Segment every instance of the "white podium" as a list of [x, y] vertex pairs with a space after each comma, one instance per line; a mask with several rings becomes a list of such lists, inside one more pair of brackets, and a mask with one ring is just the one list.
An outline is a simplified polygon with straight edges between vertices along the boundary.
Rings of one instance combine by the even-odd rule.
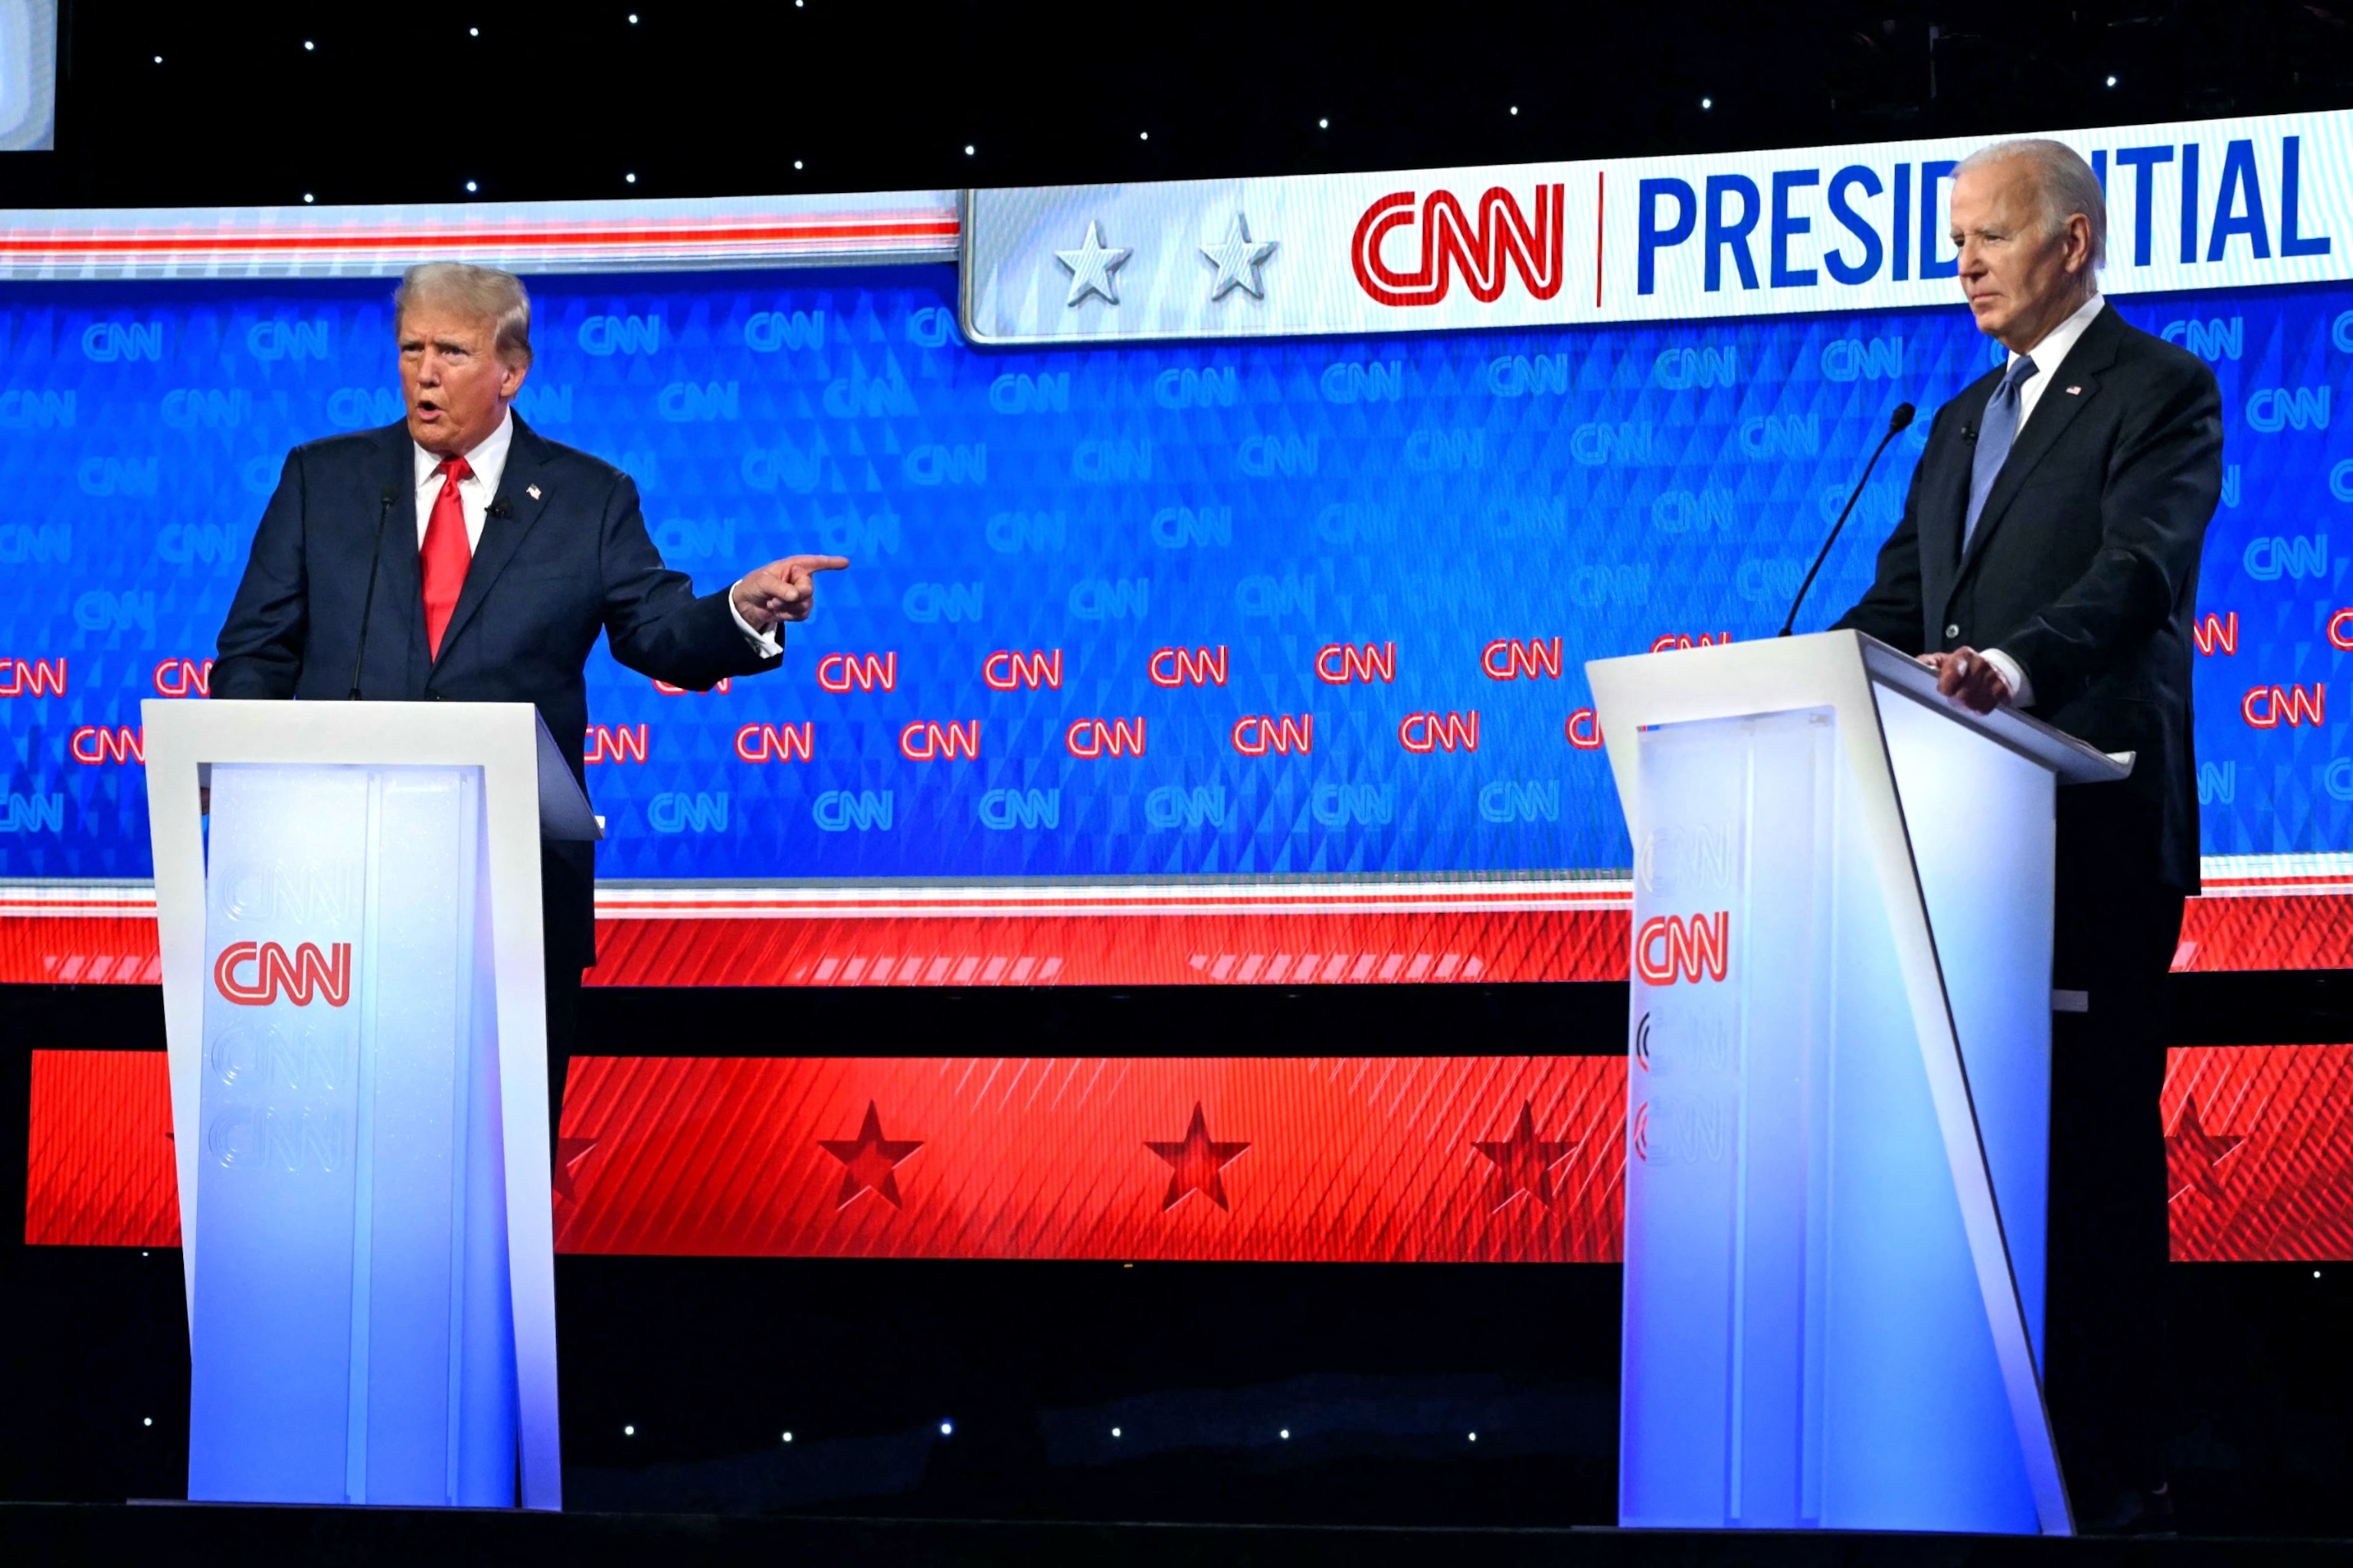
[[1630, 1526], [2072, 1532], [2042, 1389], [2047, 1186], [2054, 788], [2122, 779], [2131, 765], [2008, 710], [1979, 718], [1938, 698], [1929, 673], [1904, 654], [1851, 631], [1595, 662], [1587, 667], [1635, 851], [1622, 1358], [1620, 1523]]
[[146, 701], [142, 705], [192, 1362], [189, 1498], [199, 1500], [507, 1506], [561, 1507], [543, 991], [540, 839], [598, 837], [598, 827], [564, 760], [529, 705]]

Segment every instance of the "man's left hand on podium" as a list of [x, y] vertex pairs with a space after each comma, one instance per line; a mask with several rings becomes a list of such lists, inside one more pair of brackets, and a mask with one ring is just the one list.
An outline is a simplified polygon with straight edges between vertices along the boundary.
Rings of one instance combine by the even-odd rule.
[[1920, 661], [1936, 673], [1939, 693], [1949, 700], [1979, 714], [1987, 714], [2012, 699], [2011, 685], [1997, 667], [1981, 653], [1966, 647], [1948, 653], [1924, 654]]

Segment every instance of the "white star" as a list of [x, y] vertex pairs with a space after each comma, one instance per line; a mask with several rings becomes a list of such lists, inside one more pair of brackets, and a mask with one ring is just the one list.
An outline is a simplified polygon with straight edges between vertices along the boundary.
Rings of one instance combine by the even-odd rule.
[[1238, 212], [1233, 217], [1224, 238], [1216, 245], [1200, 247], [1201, 254], [1219, 269], [1212, 285], [1212, 301], [1219, 300], [1238, 286], [1255, 298], [1263, 299], [1263, 286], [1256, 270], [1277, 249], [1277, 242], [1271, 240], [1253, 242], [1249, 235], [1245, 217]]
[[1126, 262], [1132, 253], [1130, 249], [1107, 248], [1102, 242], [1097, 223], [1091, 220], [1084, 244], [1077, 249], [1056, 251], [1059, 260], [1073, 275], [1066, 304], [1075, 308], [1092, 291], [1116, 306], [1118, 300], [1112, 274]]

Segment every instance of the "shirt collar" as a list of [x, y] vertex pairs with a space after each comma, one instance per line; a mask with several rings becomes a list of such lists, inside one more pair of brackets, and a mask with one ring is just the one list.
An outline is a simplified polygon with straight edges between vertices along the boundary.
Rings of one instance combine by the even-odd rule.
[[[2028, 352], [2035, 363], [2037, 376], [2047, 385], [2056, 374], [2060, 366], [2104, 307], [2104, 298], [2095, 291], [2085, 303], [2053, 328]], [[2013, 366], [2021, 355], [2012, 352], [2006, 363]]]
[[[494, 430], [463, 456], [474, 476], [469, 482], [480, 482], [490, 494], [496, 495], [512, 444], [513, 427], [512, 409], [502, 411], [501, 419]], [[434, 479], [442, 459], [413, 442], [416, 482], [420, 489]]]

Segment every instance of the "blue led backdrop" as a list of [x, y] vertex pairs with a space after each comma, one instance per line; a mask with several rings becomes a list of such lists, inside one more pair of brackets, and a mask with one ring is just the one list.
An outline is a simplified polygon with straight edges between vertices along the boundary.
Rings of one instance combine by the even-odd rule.
[[[1866, 584], [1936, 405], [1995, 361], [1961, 309], [1639, 326], [1039, 352], [976, 351], [959, 338], [951, 268], [535, 280], [537, 361], [519, 407], [526, 421], [630, 471], [664, 556], [707, 589], [789, 551], [849, 554], [779, 673], [707, 695], [667, 694], [600, 655], [591, 670], [590, 789], [612, 824], [602, 874], [657, 879], [1510, 873], [1626, 866], [1630, 855], [1580, 673], [1584, 661], [1683, 640], [1768, 636], [1893, 405], [1915, 400], [1923, 417], [1890, 450], [1800, 621], [1822, 626]], [[253, 527], [289, 445], [400, 417], [383, 282], [11, 284], [0, 289], [0, 875], [140, 878], [149, 874], [137, 703], [198, 690]], [[2229, 411], [2226, 483], [2202, 581], [2199, 749], [2208, 853], [2324, 852], [2346, 848], [2353, 760], [2333, 743], [2328, 690], [2353, 629], [2332, 514], [2353, 502], [2353, 456], [2331, 429], [2332, 397], [2353, 356], [2353, 288], [2295, 287], [2116, 302], [2128, 319], [2211, 360]]]

